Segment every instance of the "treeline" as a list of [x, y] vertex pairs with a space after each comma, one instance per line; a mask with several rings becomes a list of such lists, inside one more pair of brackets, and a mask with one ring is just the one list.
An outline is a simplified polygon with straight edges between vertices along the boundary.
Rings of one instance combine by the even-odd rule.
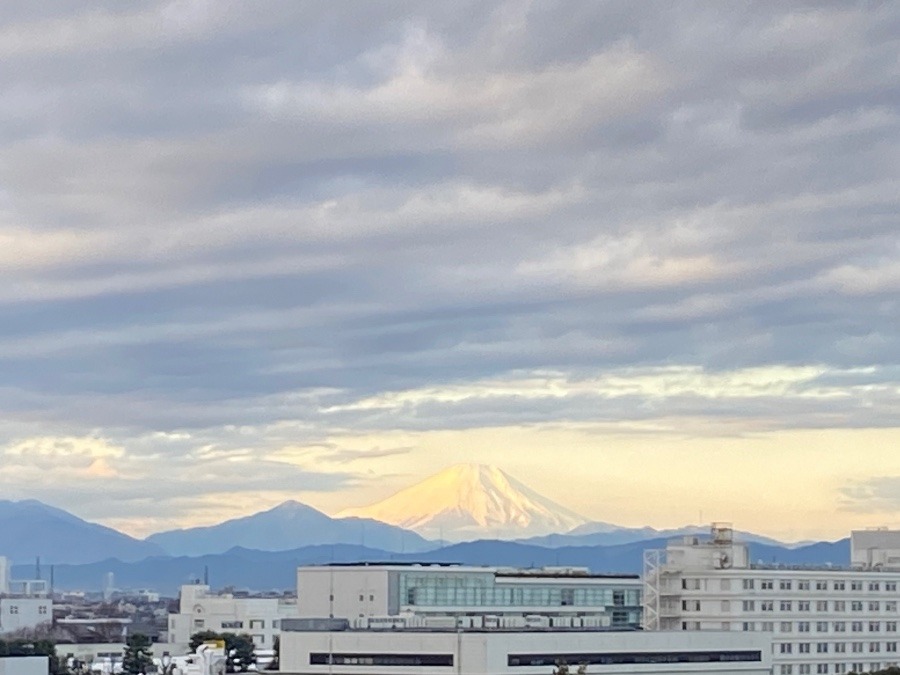
[[49, 675], [62, 675], [67, 671], [61, 665], [57, 655], [55, 641], [48, 639], [29, 639], [24, 637], [0, 638], [0, 657], [45, 656], [49, 657]]

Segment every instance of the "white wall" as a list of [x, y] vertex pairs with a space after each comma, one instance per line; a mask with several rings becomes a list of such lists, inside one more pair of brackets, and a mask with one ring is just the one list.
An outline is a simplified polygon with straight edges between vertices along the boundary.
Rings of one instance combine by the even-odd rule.
[[330, 617], [351, 619], [363, 616], [384, 616], [389, 614], [389, 572], [386, 568], [372, 567], [342, 567], [325, 566], [321, 567], [300, 567], [297, 571], [297, 588], [299, 616], [303, 618], [326, 618]]
[[[509, 654], [530, 654], [709, 651], [759, 651], [761, 661], [710, 663], [592, 665], [587, 667], [587, 673], [675, 673], [685, 675], [696, 673], [731, 675], [769, 675], [771, 666], [770, 639], [767, 635], [736, 633], [674, 633], [630, 631], [616, 632], [435, 632], [409, 632], [345, 631], [341, 632], [285, 632], [281, 638], [281, 670], [286, 673], [349, 675], [402, 671], [406, 675], [434, 675], [444, 672], [455, 675], [547, 675], [553, 666], [508, 666]], [[400, 667], [355, 665], [310, 665], [311, 652], [328, 653], [392, 654], [452, 654], [453, 666], [406, 666]]]
[[52, 621], [52, 601], [47, 598], [0, 598], [0, 632], [7, 633], [26, 628], [33, 628], [42, 624]]
[[0, 675], [47, 675], [49, 668], [48, 656], [30, 656], [28, 657], [0, 657]]

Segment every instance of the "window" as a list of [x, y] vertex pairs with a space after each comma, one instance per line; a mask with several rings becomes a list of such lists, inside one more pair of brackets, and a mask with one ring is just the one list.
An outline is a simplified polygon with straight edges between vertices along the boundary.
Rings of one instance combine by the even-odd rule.
[[755, 583], [754, 579], [743, 579], [743, 589], [746, 590], [753, 590], [755, 587]]
[[819, 663], [821, 664], [817, 664], [817, 672], [819, 675], [823, 675], [827, 673], [828, 673], [828, 664]]
[[38, 607], [38, 614], [42, 615], [46, 615], [48, 613], [47, 610], [48, 610], [47, 606], [42, 605]]
[[742, 629], [746, 632], [754, 631], [755, 630], [755, 626], [754, 622], [743, 622]]
[[842, 612], [846, 611], [846, 601], [834, 601], [833, 606], [835, 612]]
[[897, 590], [897, 582], [885, 582], [885, 590], [889, 592], [896, 592]]
[[889, 621], [885, 623], [885, 630], [888, 632], [897, 632], [897, 622], [895, 621]]
[[870, 642], [869, 645], [869, 652], [872, 653], [877, 653], [881, 651], [880, 648], [880, 643], [878, 642]]
[[194, 628], [204, 628], [205, 626], [205, 620], [203, 619], [195, 619], [194, 618], [193, 623]]
[[834, 645], [834, 651], [837, 653], [845, 653], [846, 649], [846, 644], [841, 642], [836, 642]]
[[730, 607], [730, 601], [728, 600], [725, 600], [721, 601], [721, 611], [725, 613], [726, 613], [730, 612], [731, 608]]
[[798, 603], [798, 611], [801, 611], [806, 612], [810, 611], [810, 602], [806, 601], [802, 601]]
[[19, 607], [16, 605], [10, 605], [9, 609], [9, 613], [12, 614], [18, 614], [19, 612]]
[[817, 653], [827, 653], [828, 651], [828, 643], [823, 642], [819, 642], [816, 646], [817, 646]]
[[780, 675], [792, 675], [792, 666], [789, 664], [782, 664], [780, 667]]
[[863, 587], [863, 585], [861, 581], [851, 581], [851, 591], [862, 591]]
[[851, 631], [856, 633], [864, 631], [863, 630], [863, 623], [860, 621], [853, 621], [851, 624]]
[[810, 653], [810, 643], [799, 643], [798, 646], [798, 652], [803, 654], [808, 653]]
[[243, 621], [221, 621], [221, 629], [243, 629]]
[[868, 607], [869, 611], [875, 612], [880, 611], [880, 603], [877, 601], [871, 601], [868, 603]]
[[792, 582], [789, 580], [781, 580], [779, 586], [780, 590], [791, 590], [792, 586]]
[[870, 582], [868, 586], [868, 590], [871, 591], [879, 591], [880, 587], [879, 582]]
[[774, 586], [774, 584], [773, 580], [761, 580], [761, 589], [764, 590], [773, 590]]
[[828, 609], [828, 602], [824, 600], [820, 601], [817, 601], [816, 606], [816, 610], [820, 612], [826, 612]]
[[835, 664], [835, 673], [838, 675], [843, 675], [848, 672], [847, 671], [847, 665], [843, 663], [839, 663]]
[[833, 625], [834, 632], [846, 632], [846, 623], [842, 621], [836, 621]]
[[761, 630], [764, 632], [774, 632], [774, 622], [766, 621], [761, 623]]
[[730, 591], [731, 589], [731, 580], [729, 579], [721, 579], [720, 582], [720, 589], [724, 591]]
[[800, 675], [809, 675], [810, 671], [810, 664], [801, 664], [798, 666]]
[[697, 578], [691, 578], [689, 579], [682, 579], [682, 588], [686, 590], [701, 590], [701, 580]]
[[682, 611], [700, 611], [700, 600], [682, 600]]
[[[351, 665], [374, 666], [453, 666], [454, 659], [452, 654], [349, 654], [309, 653], [310, 665]], [[509, 655], [509, 665], [520, 665], [519, 661], [520, 657], [516, 655]]]
[[761, 611], [765, 611], [769, 612], [774, 611], [774, 601], [761, 601]]
[[806, 621], [798, 622], [798, 631], [804, 633], [810, 632], [810, 622]]
[[839, 590], [841, 591], [845, 590], [845, 582], [843, 581], [834, 581], [833, 584], [833, 590], [837, 591]]
[[859, 612], [863, 610], [863, 603], [860, 601], [852, 601], [851, 604], [851, 611], [855, 612]]
[[816, 623], [816, 631], [821, 633], [825, 633], [828, 632], [828, 622], [821, 621]]
[[853, 642], [851, 646], [851, 649], [853, 653], [861, 653], [863, 650], [863, 643], [861, 642]]
[[885, 611], [890, 612], [896, 612], [897, 610], [897, 602], [895, 601], [889, 601], [885, 603]]
[[886, 642], [885, 645], [885, 651], [890, 652], [896, 652], [898, 651], [897, 646], [897, 642]]
[[259, 634], [253, 634], [252, 638], [255, 644], [261, 645], [265, 644], [265, 635]]
[[792, 622], [788, 621], [784, 621], [786, 622], [781, 622], [780, 627], [780, 632], [787, 633], [792, 632], [793, 628]]
[[880, 632], [881, 629], [880, 622], [876, 621], [870, 621], [869, 624], [869, 632]]
[[802, 580], [798, 581], [798, 590], [802, 591], [806, 591], [810, 590], [810, 581], [806, 580]]
[[254, 619], [250, 621], [250, 629], [265, 629], [265, 620]]
[[755, 611], [755, 601], [751, 600], [743, 600], [742, 603], [742, 610], [746, 612], [750, 612]]
[[374, 601], [374, 594], [370, 594], [369, 596], [369, 600], [372, 601]]
[[780, 611], [784, 611], [783, 612], [792, 610], [792, 602], [790, 601], [781, 601], [780, 604]]
[[792, 644], [790, 643], [781, 643], [780, 646], [780, 653], [783, 654], [788, 654], [792, 653]]
[[827, 582], [823, 580], [818, 580], [820, 581], [816, 581], [815, 588], [819, 591], [823, 591], [827, 590]]
[[361, 594], [359, 596], [359, 601], [362, 602], [364, 601], [364, 596], [365, 595]]

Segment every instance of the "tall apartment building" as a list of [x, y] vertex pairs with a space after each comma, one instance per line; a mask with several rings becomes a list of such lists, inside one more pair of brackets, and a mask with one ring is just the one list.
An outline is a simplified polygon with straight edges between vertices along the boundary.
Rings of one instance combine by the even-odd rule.
[[710, 538], [691, 536], [670, 542], [664, 550], [646, 551], [644, 563], [644, 629], [664, 631], [727, 631], [760, 632], [771, 635], [773, 672], [777, 675], [829, 675], [876, 670], [900, 663], [898, 623], [900, 619], [900, 532], [883, 530], [853, 532], [851, 536], [851, 567], [789, 567], [751, 562], [746, 544], [735, 541], [730, 525], [714, 525]]
[[581, 568], [547, 568], [532, 570], [422, 563], [337, 564], [297, 568], [298, 616], [309, 618], [373, 619], [399, 616], [455, 619], [468, 624], [489, 627], [493, 621], [498, 627], [530, 622], [549, 627], [605, 626], [616, 628], [636, 628], [640, 627], [641, 581], [637, 575], [598, 575]]

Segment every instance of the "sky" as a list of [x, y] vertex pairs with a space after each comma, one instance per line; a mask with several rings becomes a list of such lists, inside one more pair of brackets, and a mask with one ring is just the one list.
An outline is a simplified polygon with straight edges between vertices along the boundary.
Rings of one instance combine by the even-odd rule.
[[109, 2], [2, 3], [0, 11], [0, 499], [35, 498], [136, 535], [221, 520], [296, 499], [331, 513], [380, 499], [454, 462], [489, 462], [588, 518], [626, 525], [668, 527], [715, 520], [786, 539], [839, 538], [852, 527], [900, 524], [900, 4], [887, 2], [453, 2]]

